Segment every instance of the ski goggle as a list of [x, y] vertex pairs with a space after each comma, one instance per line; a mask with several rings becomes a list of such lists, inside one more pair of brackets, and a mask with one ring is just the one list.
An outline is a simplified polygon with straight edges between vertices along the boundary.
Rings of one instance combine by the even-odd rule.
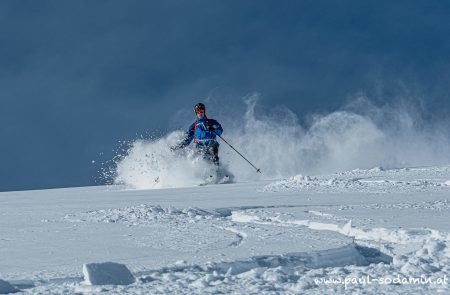
[[205, 111], [204, 109], [198, 109], [195, 111], [198, 115], [198, 113], [203, 113], [204, 115]]

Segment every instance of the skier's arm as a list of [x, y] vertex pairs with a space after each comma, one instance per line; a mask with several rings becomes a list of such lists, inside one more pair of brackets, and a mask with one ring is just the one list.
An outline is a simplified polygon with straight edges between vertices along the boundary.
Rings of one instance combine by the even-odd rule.
[[189, 128], [185, 135], [184, 139], [174, 147], [173, 146], [173, 150], [180, 149], [185, 147], [191, 143], [194, 137], [194, 122]]
[[215, 119], [210, 126], [210, 130], [211, 130], [217, 134], [219, 136], [223, 133], [223, 129], [220, 123], [218, 123]]

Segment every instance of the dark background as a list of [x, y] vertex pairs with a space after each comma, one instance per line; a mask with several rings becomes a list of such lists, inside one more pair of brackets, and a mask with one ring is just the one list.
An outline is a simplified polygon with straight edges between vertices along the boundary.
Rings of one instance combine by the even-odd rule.
[[301, 118], [312, 113], [325, 113], [338, 109], [356, 93], [364, 92], [378, 105], [406, 96], [420, 106], [427, 121], [445, 117], [450, 108], [449, 96], [450, 50], [450, 1], [221, 1], [95, 1], [87, 0], [43, 1], [5, 0], [0, 2], [0, 126], [1, 142], [0, 191], [90, 185], [98, 183], [98, 171], [103, 163], [113, 158], [122, 142], [131, 140], [139, 136], [162, 135], [176, 128], [184, 128], [187, 122], [176, 118], [179, 110], [190, 110], [199, 99], [207, 97], [213, 101], [227, 101], [227, 105], [244, 108], [240, 98], [254, 92], [261, 92], [261, 105], [285, 105]]

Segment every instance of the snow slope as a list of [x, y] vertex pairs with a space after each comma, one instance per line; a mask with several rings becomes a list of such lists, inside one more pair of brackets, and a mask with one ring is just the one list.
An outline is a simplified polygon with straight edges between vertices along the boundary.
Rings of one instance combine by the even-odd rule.
[[[350, 293], [403, 294], [450, 293], [447, 278], [450, 272], [450, 166], [437, 167], [423, 167], [386, 170], [380, 167], [368, 170], [354, 170], [335, 174], [308, 176], [299, 175], [281, 180], [150, 190], [132, 190], [119, 186], [95, 187], [0, 193], [0, 293], [11, 291], [11, 286], [24, 294], [71, 294], [80, 293], [131, 294], [297, 294]], [[96, 277], [83, 278], [83, 265], [93, 265], [104, 275], [108, 269], [101, 269], [103, 261], [125, 264], [136, 279], [120, 277], [121, 271], [115, 271], [118, 276], [113, 282], [135, 282], [127, 285], [95, 285]]]

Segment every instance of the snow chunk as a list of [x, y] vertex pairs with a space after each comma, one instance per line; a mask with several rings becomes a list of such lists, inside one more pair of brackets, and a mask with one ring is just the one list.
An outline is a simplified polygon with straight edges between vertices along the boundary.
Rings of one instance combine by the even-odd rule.
[[375, 167], [371, 169], [367, 170], [370, 172], [382, 172], [386, 170], [382, 167], [380, 166], [376, 166], [378, 167]]
[[91, 285], [128, 285], [136, 282], [134, 277], [126, 266], [122, 264], [111, 262], [107, 262], [103, 263], [91, 263], [83, 265], [83, 273], [86, 284]]
[[0, 294], [5, 294], [18, 292], [18, 290], [17, 290], [9, 283], [0, 279]]
[[447, 181], [443, 183], [443, 185], [450, 186], [450, 180], [447, 180]]

